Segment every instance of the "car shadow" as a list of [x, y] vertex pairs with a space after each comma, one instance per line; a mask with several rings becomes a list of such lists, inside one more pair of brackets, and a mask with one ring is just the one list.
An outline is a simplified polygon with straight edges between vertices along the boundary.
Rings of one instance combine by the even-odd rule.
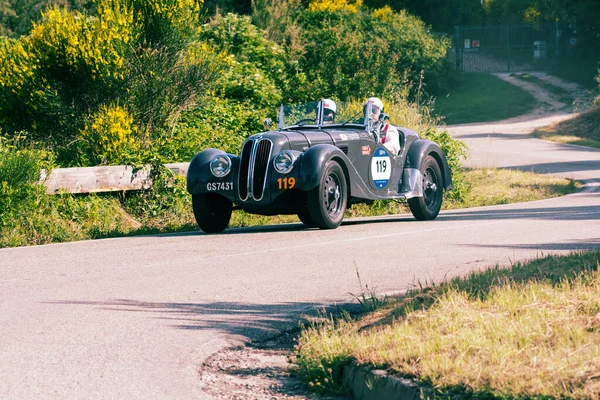
[[[520, 208], [485, 208], [445, 210], [437, 216], [438, 221], [455, 221], [519, 219], [564, 220], [600, 220], [600, 206], [573, 206], [568, 207]], [[171, 236], [180, 237], [192, 236], [235, 235], [262, 233], [275, 233], [319, 230], [315, 227], [310, 227], [299, 222], [284, 224], [252, 226], [239, 228], [229, 228], [219, 234], [208, 234], [201, 231], [190, 231], [148, 235], [154, 237], [167, 237]], [[418, 222], [411, 214], [400, 214], [386, 216], [364, 217], [342, 221], [342, 226], [348, 226], [400, 222]]]
[[[262, 225], [237, 228], [229, 228], [220, 233], [214, 234], [210, 234], [200, 231], [177, 232], [160, 234], [148, 235], [146, 236], [159, 237], [171, 236], [180, 237], [191, 236], [236, 235], [277, 232], [291, 232], [315, 230], [319, 230], [317, 227], [307, 226], [300, 222], [292, 222], [294, 223], [267, 225]], [[416, 221], [410, 214], [403, 214], [401, 215], [393, 215], [382, 217], [378, 216], [372, 217], [362, 217], [356, 220], [352, 219], [343, 221], [341, 226], [347, 226], [367, 224], [371, 224], [406, 221]], [[374, 218], [372, 219], [363, 219], [365, 218]]]

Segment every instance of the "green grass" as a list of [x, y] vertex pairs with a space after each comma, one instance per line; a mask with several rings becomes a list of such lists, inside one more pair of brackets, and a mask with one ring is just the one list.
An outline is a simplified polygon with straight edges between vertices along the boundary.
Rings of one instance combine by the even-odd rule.
[[435, 103], [435, 114], [445, 117], [444, 121], [448, 124], [457, 124], [477, 122], [497, 121], [525, 114], [532, 110], [536, 106], [536, 101], [529, 93], [490, 74], [476, 73], [463, 73], [459, 77], [455, 88], [445, 95], [439, 95]]
[[532, 136], [561, 143], [565, 143], [600, 148], [600, 106], [596, 106], [575, 118], [545, 127], [535, 130]]
[[581, 188], [581, 184], [571, 180], [523, 171], [503, 169], [487, 168], [487, 169], [466, 170], [466, 179], [470, 189], [466, 196], [465, 200], [461, 202], [449, 203], [446, 208], [462, 208], [493, 205], [532, 201], [560, 196], [575, 192]]
[[330, 317], [320, 324], [315, 323], [303, 330], [296, 348], [298, 371], [313, 386], [336, 392], [344, 391], [341, 381], [343, 367], [351, 363], [386, 369], [392, 373], [419, 381], [427, 393], [450, 398], [461, 394], [464, 398], [515, 399], [544, 398], [595, 399], [600, 396], [600, 277], [599, 269], [600, 250], [564, 256], [549, 256], [526, 263], [518, 263], [508, 269], [494, 268], [437, 285], [415, 289], [355, 321], [348, 318], [337, 320]]

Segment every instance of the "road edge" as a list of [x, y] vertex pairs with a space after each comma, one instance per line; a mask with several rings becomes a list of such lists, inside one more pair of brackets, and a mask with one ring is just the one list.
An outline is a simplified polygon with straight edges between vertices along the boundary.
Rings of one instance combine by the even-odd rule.
[[390, 375], [384, 370], [370, 370], [363, 366], [355, 364], [345, 366], [343, 375], [344, 383], [347, 387], [353, 399], [360, 400], [377, 400], [384, 399], [407, 400], [415, 400], [422, 399], [432, 389], [409, 379]]

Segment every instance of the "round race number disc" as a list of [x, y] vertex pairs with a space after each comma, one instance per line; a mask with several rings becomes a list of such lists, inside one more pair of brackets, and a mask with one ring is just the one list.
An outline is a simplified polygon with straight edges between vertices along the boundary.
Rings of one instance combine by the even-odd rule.
[[387, 151], [383, 148], [379, 148], [375, 150], [375, 151], [373, 156], [371, 160], [371, 171], [373, 182], [377, 188], [383, 188], [387, 185], [391, 175], [391, 162], [390, 157]]

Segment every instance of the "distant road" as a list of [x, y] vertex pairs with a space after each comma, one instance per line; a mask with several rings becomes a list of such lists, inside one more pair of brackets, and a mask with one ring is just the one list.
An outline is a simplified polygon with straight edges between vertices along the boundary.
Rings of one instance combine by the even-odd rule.
[[305, 230], [298, 224], [228, 230], [222, 235], [205, 235], [200, 232], [100, 240], [0, 250], [0, 399], [107, 399], [169, 399], [206, 398], [198, 371], [206, 357], [227, 346], [273, 335], [280, 330], [295, 327], [299, 315], [319, 305], [353, 301], [348, 292], [359, 293], [356, 267], [364, 281], [379, 294], [407, 289], [418, 282], [438, 281], [499, 263], [504, 265], [544, 254], [600, 248], [600, 151], [580, 147], [561, 145], [530, 138], [524, 134], [540, 121], [530, 121], [517, 124], [475, 125], [452, 128], [452, 133], [472, 146], [468, 165], [520, 168], [585, 180], [588, 186], [580, 193], [543, 201], [442, 212], [436, 221], [418, 222], [408, 215], [350, 220], [334, 231]]

